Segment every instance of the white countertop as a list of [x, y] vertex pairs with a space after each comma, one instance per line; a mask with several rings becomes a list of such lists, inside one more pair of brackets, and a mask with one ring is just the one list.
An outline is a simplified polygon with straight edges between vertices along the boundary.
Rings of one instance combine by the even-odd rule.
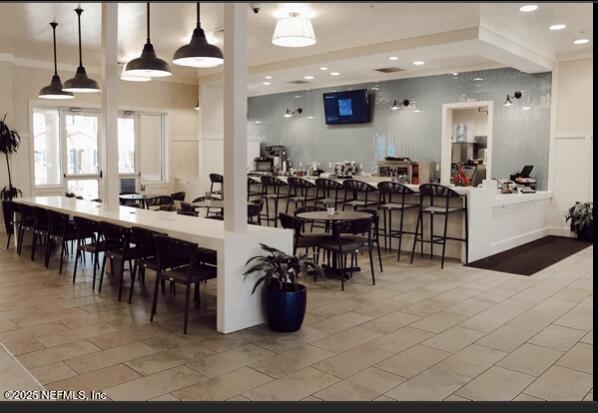
[[98, 221], [102, 220], [127, 226], [138, 226], [148, 229], [168, 233], [169, 235], [210, 245], [230, 239], [237, 239], [285, 231], [284, 229], [252, 225], [248, 225], [246, 233], [236, 233], [225, 231], [223, 221], [175, 214], [172, 220], [162, 219], [159, 211], [155, 211], [122, 206], [112, 210], [106, 210], [101, 203], [60, 196], [48, 196], [43, 197], [19, 198], [14, 201], [17, 203], [41, 207], [75, 216], [79, 216]]
[[495, 202], [494, 207], [505, 207], [511, 205], [521, 204], [523, 203], [540, 201], [550, 199], [552, 198], [552, 191], [537, 191], [534, 193], [520, 193], [520, 192], [509, 194], [497, 193]]

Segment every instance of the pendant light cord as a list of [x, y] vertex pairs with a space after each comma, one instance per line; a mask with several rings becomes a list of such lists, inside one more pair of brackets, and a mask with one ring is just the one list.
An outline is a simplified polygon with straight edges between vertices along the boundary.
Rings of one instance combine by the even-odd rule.
[[146, 41], [148, 44], [151, 43], [150, 34], [150, 2], [147, 2], [147, 37]]
[[53, 40], [54, 60], [54, 67], [55, 71], [54, 75], [57, 75], [57, 62], [56, 43], [56, 28], [58, 24], [59, 23], [53, 22], [50, 23], [50, 24], [53, 30]]
[[78, 16], [78, 26], [79, 46], [79, 66], [83, 66], [82, 63], [82, 48], [81, 29], [81, 22], [80, 18], [83, 11], [84, 10], [79, 7], [75, 10]]
[[196, 26], [197, 28], [201, 28], [200, 19], [200, 4], [198, 1], [196, 4]]

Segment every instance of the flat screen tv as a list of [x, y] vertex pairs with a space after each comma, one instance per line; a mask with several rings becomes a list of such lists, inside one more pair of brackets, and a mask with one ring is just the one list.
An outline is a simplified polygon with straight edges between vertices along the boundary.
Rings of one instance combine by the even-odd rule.
[[327, 125], [344, 124], [366, 123], [370, 121], [370, 106], [368, 93], [366, 89], [328, 93], [323, 94], [325, 121]]

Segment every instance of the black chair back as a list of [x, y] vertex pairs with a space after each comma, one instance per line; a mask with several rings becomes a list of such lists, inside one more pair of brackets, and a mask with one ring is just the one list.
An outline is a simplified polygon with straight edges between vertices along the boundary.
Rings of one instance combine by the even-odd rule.
[[176, 192], [170, 195], [173, 201], [179, 201], [183, 202], [185, 200], [186, 192], [182, 191], [180, 192]]
[[96, 232], [99, 232], [99, 226], [98, 222], [82, 217], [74, 216], [73, 218], [78, 239], [82, 240], [83, 239], [92, 238], [95, 242], [96, 238]]
[[138, 258], [150, 258], [156, 256], [156, 249], [154, 239], [156, 235], [166, 236], [166, 234], [154, 231], [149, 230], [139, 227], [131, 227], [131, 240], [135, 245], [135, 250]]
[[150, 207], [155, 207], [172, 206], [174, 203], [173, 199], [169, 196], [165, 196], [164, 195], [160, 196], [156, 196], [147, 198], [146, 202], [149, 208]]
[[44, 231], [48, 229], [49, 225], [48, 212], [46, 209], [37, 207], [33, 207], [32, 210], [33, 215], [35, 219], [35, 224], [36, 230]]
[[429, 183], [420, 185], [419, 190], [420, 196], [454, 198], [462, 196], [451, 188], [444, 185], [438, 184]]
[[332, 225], [334, 225], [334, 231], [339, 237], [343, 234], [350, 234], [354, 235], [361, 234], [368, 234], [368, 240], [371, 240], [373, 219], [367, 218], [354, 220], [336, 222]]
[[49, 221], [49, 225], [51, 233], [51, 235], [56, 236], [63, 236], [68, 229], [70, 221], [70, 219], [68, 215], [53, 211], [48, 210], [46, 213]]
[[211, 183], [217, 183], [222, 184], [224, 180], [223, 177], [223, 175], [215, 173], [210, 173], [209, 176]]
[[281, 186], [282, 187], [287, 185], [285, 182], [278, 178], [271, 176], [265, 175], [260, 178], [262, 186], [262, 194], [274, 194], [279, 195]]
[[12, 201], [4, 200], [2, 202], [2, 208], [5, 227], [7, 234], [14, 234], [14, 225], [13, 220], [15, 209], [15, 205]]
[[263, 203], [264, 203], [263, 199], [259, 199], [251, 202], [248, 205], [248, 219], [252, 222], [250, 223], [255, 223], [259, 224], [260, 220], [260, 216], [263, 208]]
[[198, 246], [197, 244], [173, 238], [163, 235], [156, 235], [153, 237], [156, 253], [158, 270], [160, 273], [166, 270], [166, 269], [192, 263], [195, 252]]
[[300, 219], [290, 215], [283, 213], [279, 213], [279, 218], [282, 228], [288, 229], [292, 229], [294, 232], [294, 238], [296, 242], [302, 231], [304, 221]]
[[194, 212], [196, 211], [194, 206], [190, 203], [185, 202], [181, 202], [179, 206], [181, 211], [190, 212]]
[[103, 221], [99, 223], [99, 228], [101, 235], [103, 239], [106, 243], [108, 249], [115, 250], [120, 250], [123, 255], [124, 255], [129, 247], [130, 229], [121, 226]]

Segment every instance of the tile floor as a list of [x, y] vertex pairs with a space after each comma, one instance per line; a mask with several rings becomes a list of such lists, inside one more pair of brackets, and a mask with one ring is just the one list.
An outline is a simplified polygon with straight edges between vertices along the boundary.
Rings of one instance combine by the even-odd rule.
[[[377, 286], [371, 286], [369, 273], [356, 274], [341, 293], [338, 281], [305, 281], [308, 286], [308, 312], [302, 330], [291, 334], [273, 333], [262, 325], [224, 336], [215, 331], [215, 285], [212, 281], [202, 292], [202, 308], [192, 313], [188, 335], [182, 335], [182, 294], [160, 297], [156, 322], [149, 323], [152, 276], [145, 287], [136, 287], [133, 305], [116, 301], [116, 284], [109, 277], [101, 294], [91, 290], [91, 265], [84, 266], [73, 286], [70, 264], [62, 276], [58, 275], [56, 259], [47, 271], [40, 262], [30, 263], [27, 248], [19, 258], [13, 250], [0, 250], [0, 342], [7, 350], [0, 350], [0, 384], [5, 388], [39, 385], [31, 376], [48, 389], [105, 391], [112, 400], [590, 400], [592, 396], [592, 300], [593, 294], [592, 247], [529, 277], [468, 268], [452, 261], [442, 271], [438, 262], [420, 258], [411, 266], [405, 257], [399, 264], [392, 253], [384, 254], [385, 272], [377, 274]], [[16, 383], [8, 383], [6, 371], [14, 372]], [[367, 269], [365, 257], [360, 264]]]

